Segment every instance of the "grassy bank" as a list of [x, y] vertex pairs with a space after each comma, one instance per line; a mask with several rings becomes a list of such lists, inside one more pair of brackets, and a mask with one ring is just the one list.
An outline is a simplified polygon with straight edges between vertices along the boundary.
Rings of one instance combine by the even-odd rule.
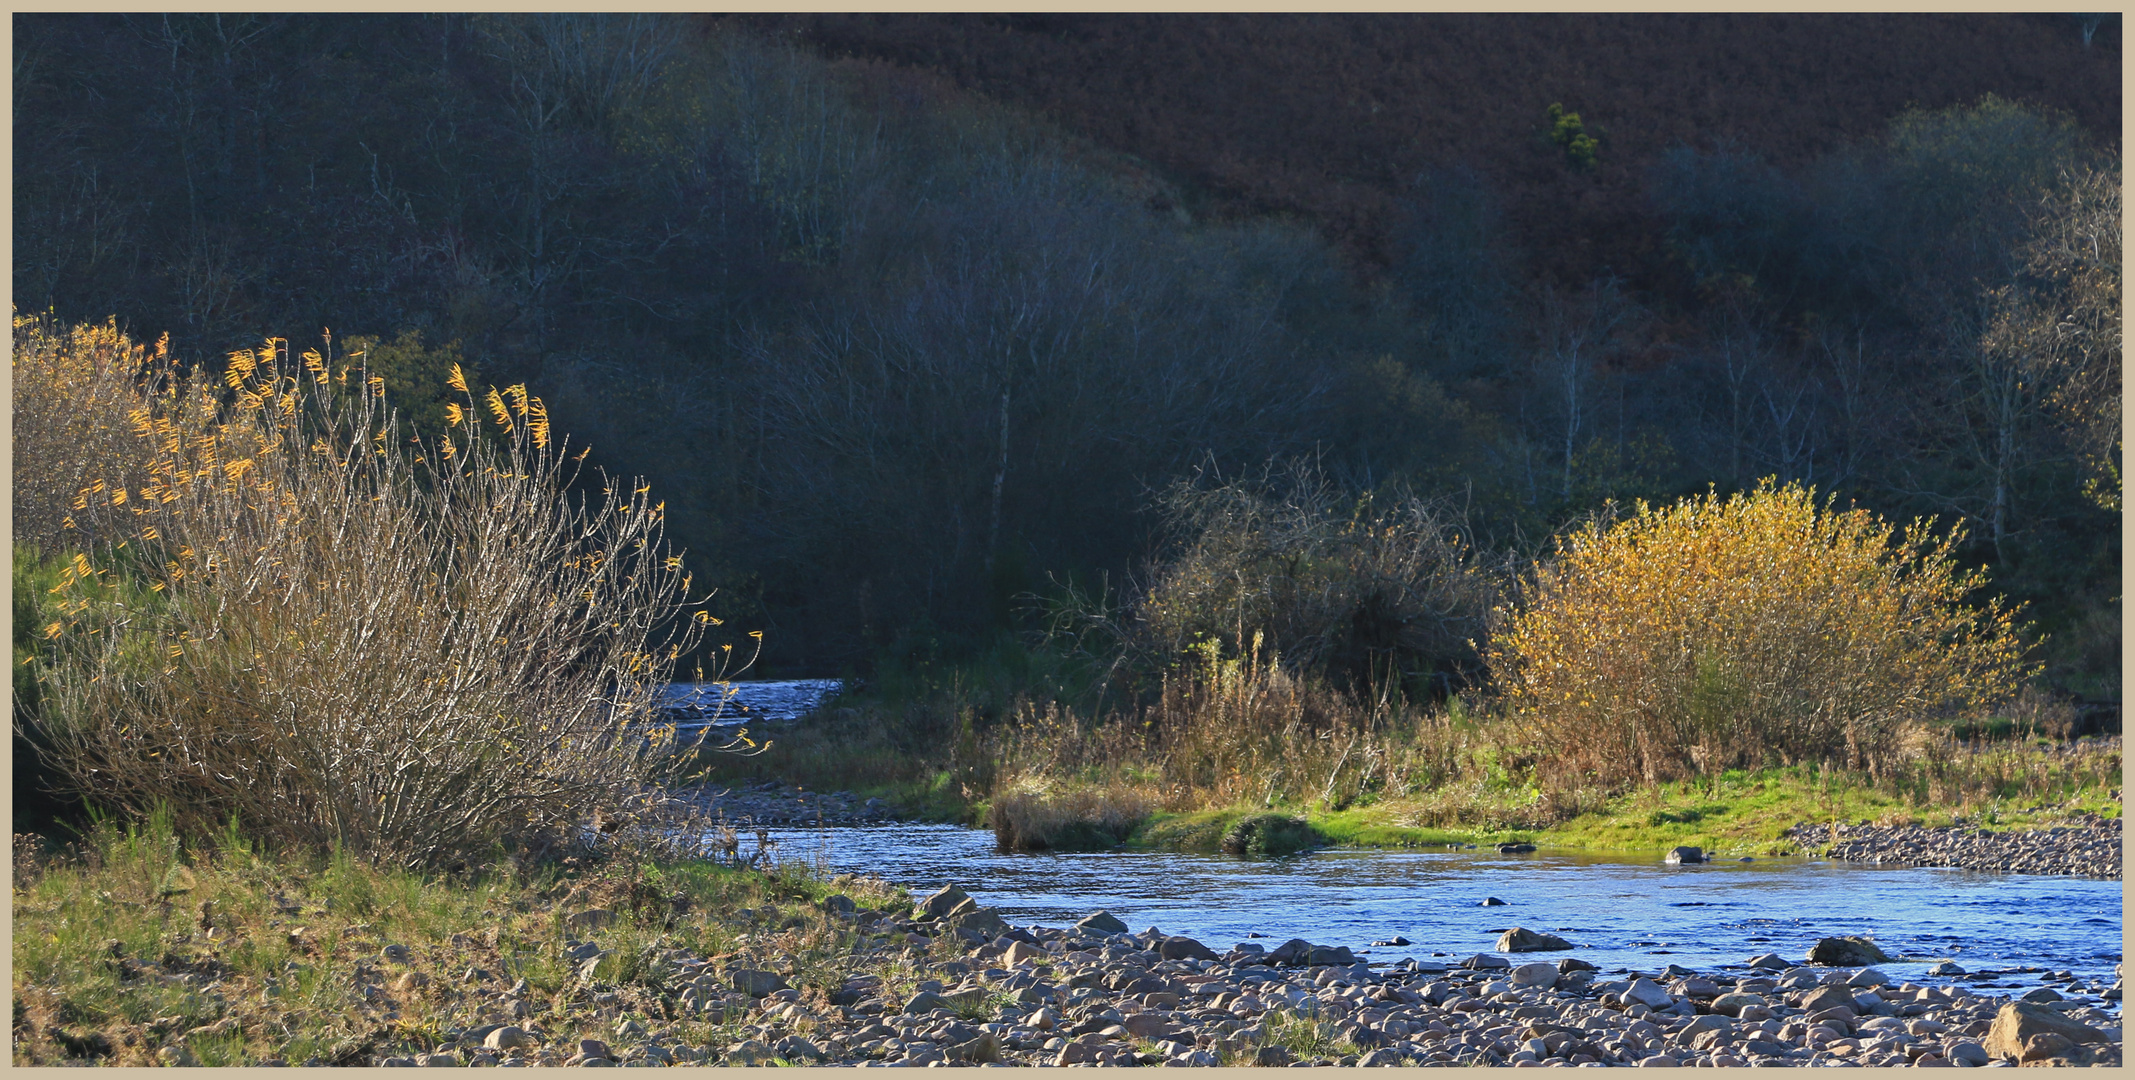
[[[1517, 808], [1509, 799], [1478, 803], [1473, 825], [1423, 826], [1447, 809], [1444, 801], [1386, 800], [1348, 808], [1284, 807], [1329, 846], [1396, 848], [1524, 842], [1550, 847], [1654, 855], [1681, 844], [1737, 855], [1780, 855], [1801, 853], [1785, 832], [1803, 822], [1863, 822], [1936, 826], [1960, 823], [1989, 830], [2044, 828], [2087, 813], [2114, 819], [2122, 815], [2118, 740], [2060, 747], [2025, 747], [1975, 751], [1974, 768], [2015, 765], [2038, 770], [2036, 777], [2012, 781], [1995, 796], [1944, 806], [1921, 800], [1919, 788], [1851, 773], [1800, 768], [1727, 773], [1710, 781], [1658, 785], [1619, 795], [1598, 808], [1561, 820], [1490, 821], [1490, 815]], [[1213, 853], [1236, 822], [1266, 811], [1255, 806], [1152, 815], [1132, 834], [1127, 846]]]
[[1751, 855], [1789, 852], [1786, 830], [1802, 822], [1859, 821], [1937, 825], [1960, 821], [1990, 829], [2044, 826], [2081, 811], [2120, 816], [2121, 748], [2119, 737], [2062, 738], [2049, 734], [2060, 718], [2033, 698], [1998, 713], [1909, 728], [1890, 753], [1859, 769], [1805, 763], [1741, 769], [1610, 789], [1553, 783], [1514, 724], [1463, 708], [1366, 707], [1268, 676], [1257, 687], [1240, 680], [1211, 692], [1170, 694], [1149, 709], [1096, 722], [1063, 707], [1009, 706], [990, 718], [982, 706], [943, 695], [924, 701], [854, 698], [783, 737], [762, 757], [717, 763], [726, 779], [776, 775], [820, 789], [843, 789], [886, 797], [912, 815], [993, 827], [1008, 847], [1061, 849], [1127, 847], [1216, 852], [1239, 821], [1270, 812], [1308, 823], [1317, 843], [1364, 847], [1414, 847], [1523, 841], [1587, 850], [1657, 853], [1680, 843]]
[[[153, 1065], [182, 1053], [202, 1065], [285, 1063], [368, 1064], [382, 1055], [460, 1050], [460, 1037], [484, 1024], [513, 1023], [540, 1032], [547, 1047], [570, 1047], [580, 1038], [613, 1038], [625, 1023], [660, 1033], [677, 1046], [725, 1046], [741, 1037], [716, 1013], [692, 1013], [676, 1006], [684, 985], [669, 961], [683, 953], [778, 971], [809, 1000], [819, 1000], [867, 960], [854, 956], [852, 931], [824, 912], [824, 897], [842, 892], [862, 907], [904, 907], [910, 898], [874, 880], [827, 879], [798, 863], [763, 871], [626, 851], [542, 867], [500, 866], [453, 877], [374, 867], [348, 858], [283, 857], [261, 851], [237, 834], [183, 844], [161, 815], [129, 830], [104, 828], [62, 852], [17, 849], [14, 897], [14, 1064]], [[588, 978], [564, 953], [603, 920], [598, 940], [613, 953]]]

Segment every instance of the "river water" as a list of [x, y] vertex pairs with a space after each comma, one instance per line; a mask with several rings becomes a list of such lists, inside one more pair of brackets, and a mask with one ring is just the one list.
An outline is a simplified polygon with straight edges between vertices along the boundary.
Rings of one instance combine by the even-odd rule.
[[[1220, 950], [1256, 934], [1270, 947], [1290, 937], [1355, 948], [1373, 962], [1415, 958], [1449, 963], [1491, 949], [1498, 934], [1512, 925], [1556, 933], [1581, 946], [1576, 955], [1609, 970], [1659, 971], [1672, 962], [1704, 973], [1741, 967], [1749, 957], [1772, 951], [1796, 963], [1820, 936], [1873, 936], [1897, 961], [1877, 966], [1895, 978], [1922, 980], [1929, 965], [1948, 958], [1974, 974], [1969, 985], [2031, 988], [2055, 970], [2110, 984], [2122, 951], [2122, 891], [2120, 882], [1871, 866], [1791, 857], [1685, 866], [1582, 853], [1331, 849], [1266, 860], [1160, 852], [1000, 853], [987, 832], [954, 825], [892, 824], [772, 831], [778, 857], [816, 861], [830, 871], [872, 874], [921, 892], [952, 882], [1017, 924], [1067, 925], [1097, 909], [1108, 909], [1138, 931], [1150, 926], [1198, 939]], [[1399, 936], [1414, 945], [1369, 946]], [[1480, 906], [1492, 896], [1504, 906]]]
[[679, 682], [668, 685], [667, 707], [716, 713], [721, 724], [794, 721], [813, 710], [842, 690], [842, 681], [834, 679], [803, 680], [708, 682]]
[[[955, 825], [890, 824], [771, 831], [779, 858], [814, 861], [830, 871], [870, 874], [922, 892], [953, 882], [1014, 922], [1064, 925], [1106, 908], [1138, 930], [1153, 926], [1221, 948], [1257, 935], [1270, 946], [1292, 937], [1353, 948], [1377, 963], [1409, 957], [1447, 962], [1490, 949], [1503, 929], [1517, 925], [1558, 934], [1581, 946], [1576, 955], [1609, 970], [1659, 971], [1671, 963], [1706, 972], [1738, 968], [1752, 955], [1773, 952], [1796, 962], [1820, 936], [1870, 935], [1898, 960], [1879, 966], [1895, 978], [1920, 980], [1933, 962], [1951, 959], [1972, 973], [1969, 984], [2019, 994], [2058, 970], [2110, 985], [2123, 948], [2121, 882], [1875, 866], [1794, 857], [1669, 867], [1655, 859], [1548, 851], [1519, 855], [1477, 851], [1331, 849], [1266, 860], [1160, 852], [1000, 853], [989, 832]], [[798, 719], [840, 690], [837, 680], [733, 682], [730, 718], [772, 723]], [[675, 703], [715, 704], [727, 691], [721, 684], [675, 684]], [[1370, 946], [1398, 936], [1414, 945]]]

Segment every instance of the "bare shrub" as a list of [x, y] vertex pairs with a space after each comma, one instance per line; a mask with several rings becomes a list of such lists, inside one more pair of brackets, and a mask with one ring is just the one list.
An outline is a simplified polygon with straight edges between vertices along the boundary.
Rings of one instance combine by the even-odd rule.
[[1349, 496], [1334, 488], [1308, 459], [1271, 464], [1257, 476], [1209, 484], [1203, 474], [1176, 482], [1161, 495], [1158, 506], [1178, 553], [1158, 566], [1136, 613], [1138, 643], [1166, 662], [1201, 641], [1217, 641], [1234, 657], [1246, 651], [1257, 637], [1292, 671], [1325, 673], [1352, 687], [1472, 672], [1478, 667], [1473, 642], [1481, 637], [1497, 593], [1455, 515], [1443, 505], [1411, 497]]
[[1974, 706], [2010, 697], [2032, 669], [2016, 633], [2014, 613], [1996, 602], [1980, 608], [1964, 602], [1982, 576], [1959, 570], [1952, 553], [1959, 534], [1936, 535], [1921, 521], [1899, 532], [1867, 511], [1838, 511], [1799, 485], [1765, 482], [1752, 493], [1687, 499], [1667, 508], [1645, 506], [1613, 525], [1592, 524], [1567, 536], [1555, 561], [1537, 566], [1531, 593], [1493, 640], [1489, 656], [1504, 700], [1535, 742], [1557, 784], [1645, 782], [1776, 761], [1818, 761], [1877, 770], [1894, 763], [1901, 724], [1956, 706]]
[[597, 494], [569, 495], [578, 466], [551, 437], [543, 403], [518, 385], [478, 400], [456, 370], [446, 432], [403, 444], [378, 379], [311, 351], [298, 362], [275, 342], [230, 357], [224, 386], [183, 378], [166, 364], [154, 372], [162, 391], [131, 409], [133, 435], [150, 460], [136, 483], [99, 475], [83, 484], [72, 511], [109, 539], [69, 565], [44, 682], [53, 742], [74, 786], [97, 802], [137, 813], [168, 804], [183, 830], [211, 828], [235, 816], [264, 837], [414, 866], [444, 865], [575, 828], [594, 810], [633, 798], [676, 760], [673, 729], [654, 725], [661, 692], [707, 616], [685, 612], [687, 581], [661, 543], [663, 508], [643, 485], [602, 477]]

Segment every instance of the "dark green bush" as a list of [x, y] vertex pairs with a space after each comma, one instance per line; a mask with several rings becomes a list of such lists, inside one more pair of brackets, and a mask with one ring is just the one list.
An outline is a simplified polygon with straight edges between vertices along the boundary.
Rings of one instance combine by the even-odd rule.
[[1327, 843], [1326, 838], [1301, 819], [1277, 813], [1263, 813], [1244, 818], [1234, 823], [1221, 839], [1221, 849], [1228, 854], [1262, 857], [1290, 854]]

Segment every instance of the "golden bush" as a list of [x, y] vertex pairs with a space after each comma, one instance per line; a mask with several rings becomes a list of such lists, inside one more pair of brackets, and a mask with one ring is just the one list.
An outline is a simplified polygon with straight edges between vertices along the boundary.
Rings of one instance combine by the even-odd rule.
[[13, 539], [49, 551], [81, 542], [83, 532], [69, 530], [70, 509], [81, 488], [93, 476], [130, 484], [148, 459], [145, 446], [130, 433], [126, 412], [139, 404], [138, 382], [145, 372], [165, 359], [162, 342], [153, 350], [128, 340], [113, 322], [60, 327], [47, 317], [16, 315], [13, 322]]
[[1501, 694], [1559, 782], [1647, 782], [1733, 767], [1812, 760], [1878, 769], [1888, 762], [1900, 724], [1949, 709], [1985, 705], [2014, 694], [2031, 671], [2011, 610], [1996, 601], [1979, 607], [1966, 602], [1984, 576], [1961, 569], [1952, 551], [1961, 536], [1916, 520], [1901, 532], [1869, 512], [1818, 504], [1812, 488], [1766, 482], [1750, 493], [1686, 499], [1666, 508], [1645, 505], [1615, 524], [1593, 523], [1566, 536], [1554, 561], [1538, 566], [1524, 605], [1506, 615], [1487, 653]]
[[[533, 837], [565, 835], [592, 812], [644, 794], [673, 756], [675, 733], [653, 723], [674, 663], [693, 646], [705, 616], [685, 611], [688, 582], [662, 544], [663, 508], [642, 484], [602, 477], [587, 496], [569, 495], [579, 466], [549, 429], [544, 404], [521, 385], [477, 396], [455, 369], [446, 430], [403, 442], [378, 378], [317, 351], [295, 358], [275, 341], [231, 356], [221, 379], [186, 378], [168, 362], [155, 362], [126, 413], [131, 441], [86, 476], [67, 510], [84, 532], [56, 590], [41, 683], [46, 734], [76, 789], [104, 805], [138, 813], [166, 804], [184, 829], [212, 828], [235, 816], [259, 836], [417, 866], [451, 865]], [[18, 328], [17, 361], [62, 349]], [[38, 391], [63, 398], [86, 387], [57, 380]]]

